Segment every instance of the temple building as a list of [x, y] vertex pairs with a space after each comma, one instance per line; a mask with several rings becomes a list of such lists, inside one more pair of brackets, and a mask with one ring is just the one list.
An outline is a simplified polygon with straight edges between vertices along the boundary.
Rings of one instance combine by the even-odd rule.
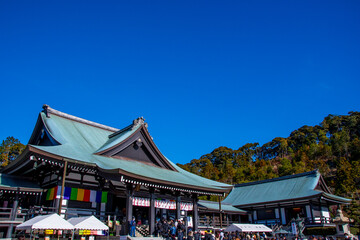
[[199, 224], [198, 207], [198, 197], [211, 195], [222, 196], [230, 192], [233, 186], [206, 179], [188, 172], [178, 167], [163, 155], [158, 149], [148, 131], [147, 124], [143, 118], [138, 118], [125, 128], [119, 129], [96, 123], [61, 112], [44, 105], [43, 109], [40, 113], [34, 129], [27, 146], [19, 157], [2, 170], [0, 190], [2, 194], [0, 200], [3, 208], [9, 209], [8, 221], [0, 223], [3, 227], [2, 232], [10, 237], [14, 226], [20, 223], [17, 219], [25, 207], [33, 215], [49, 212], [57, 212], [67, 218], [75, 216], [93, 215], [105, 220], [123, 223], [124, 234], [128, 229], [127, 225], [134, 216], [137, 222], [148, 225], [148, 235], [154, 233], [156, 219], [166, 218], [179, 219], [185, 216], [191, 216], [193, 229], [197, 229]]
[[223, 200], [223, 204], [230, 204], [238, 208], [249, 211], [249, 221], [253, 223], [260, 223], [268, 225], [288, 225], [292, 220], [301, 221], [302, 231], [308, 229], [320, 227], [337, 227], [330, 215], [329, 207], [336, 205], [340, 210], [340, 205], [345, 204], [350, 204], [351, 200], [337, 196], [332, 194], [318, 170], [314, 171], [271, 179], [235, 185], [230, 194]]

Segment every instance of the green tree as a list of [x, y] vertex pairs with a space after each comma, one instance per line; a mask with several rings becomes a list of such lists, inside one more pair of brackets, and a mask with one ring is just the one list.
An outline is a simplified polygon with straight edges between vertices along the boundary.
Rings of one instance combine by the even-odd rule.
[[0, 156], [1, 166], [3, 167], [7, 166], [10, 162], [16, 159], [18, 155], [20, 155], [23, 150], [25, 149], [25, 145], [24, 145], [17, 139], [11, 136], [10, 136], [3, 140], [1, 145], [0, 146]]
[[336, 176], [336, 194], [347, 194], [354, 191], [355, 189], [355, 183], [354, 178], [352, 174], [352, 166], [349, 161], [348, 161], [343, 157], [341, 157], [338, 162]]

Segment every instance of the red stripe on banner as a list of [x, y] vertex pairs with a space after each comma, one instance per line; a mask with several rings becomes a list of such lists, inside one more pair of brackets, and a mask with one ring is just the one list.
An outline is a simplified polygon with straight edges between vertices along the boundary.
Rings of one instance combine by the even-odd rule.
[[54, 192], [53, 199], [56, 199], [58, 187], [57, 185], [55, 188], [54, 186]]
[[83, 201], [88, 202], [90, 201], [90, 190], [85, 189], [84, 192], [84, 197]]

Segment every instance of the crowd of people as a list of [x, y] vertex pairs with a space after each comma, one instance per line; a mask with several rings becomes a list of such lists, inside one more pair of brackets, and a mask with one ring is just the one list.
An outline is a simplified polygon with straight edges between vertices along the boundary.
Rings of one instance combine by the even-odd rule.
[[164, 219], [163, 220], [159, 220], [156, 222], [155, 229], [155, 236], [161, 237], [168, 240], [170, 239], [187, 240], [201, 240], [200, 232], [198, 231], [193, 232], [191, 228], [187, 228], [187, 223], [183, 220], [172, 220], [168, 221]]
[[[226, 232], [221, 229], [218, 231], [209, 230], [205, 231], [194, 231], [190, 228], [187, 227], [187, 223], [183, 220], [172, 220], [168, 221], [164, 219], [156, 221], [154, 237], [161, 237], [166, 240], [302, 240], [297, 236], [289, 238], [280, 234], [272, 235], [267, 235], [263, 232], [264, 233], [255, 232], [257, 233], [247, 232]], [[334, 237], [311, 236], [306, 239], [310, 240], [338, 240]], [[130, 235], [135, 237], [135, 217], [130, 225]], [[355, 238], [351, 238], [345, 234], [345, 240], [358, 240]]]
[[190, 228], [186, 228], [187, 224], [182, 220], [173, 220], [167, 221], [163, 219], [156, 222], [155, 231], [155, 237], [161, 237], [167, 240], [176, 240], [174, 239], [181, 240], [263, 240], [268, 237], [264, 233], [260, 234], [242, 233], [237, 232], [229, 233], [222, 230], [216, 232], [212, 230], [204, 231], [194, 231]]

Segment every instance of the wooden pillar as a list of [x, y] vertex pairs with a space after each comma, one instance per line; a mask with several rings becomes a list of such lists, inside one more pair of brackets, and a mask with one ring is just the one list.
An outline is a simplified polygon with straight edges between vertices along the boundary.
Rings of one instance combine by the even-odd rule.
[[132, 184], [128, 184], [126, 187], [126, 231], [125, 229], [126, 234], [128, 234], [130, 229], [130, 223], [132, 219], [133, 215], [133, 186]]
[[181, 217], [181, 198], [180, 193], [179, 191], [176, 195], [176, 218], [178, 221]]
[[61, 215], [61, 212], [63, 199], [65, 184], [65, 180], [66, 176], [67, 166], [68, 163], [65, 159], [64, 161], [64, 166], [62, 180], [61, 190], [60, 199], [58, 207], [58, 214]]
[[221, 230], [222, 228], [222, 216], [221, 201], [221, 196], [218, 197], [219, 205], [219, 213], [220, 225]]
[[156, 224], [155, 220], [156, 216], [155, 211], [155, 192], [153, 188], [151, 188], [149, 189], [150, 195], [150, 201], [149, 218], [149, 234], [150, 236], [154, 236], [155, 230], [155, 224]]
[[198, 198], [197, 194], [194, 194], [193, 197], [193, 220], [192, 218], [193, 222], [193, 229], [194, 231], [198, 231], [199, 220], [198, 209]]
[[319, 205], [320, 219], [320, 223], [323, 224], [323, 214], [322, 210], [321, 197], [319, 197]]
[[[17, 189], [14, 202], [13, 203], [12, 212], [11, 210], [10, 220], [11, 222], [15, 221], [17, 213], [19, 198], [19, 188], [17, 188]], [[13, 231], [13, 223], [11, 223], [8, 228], [8, 229], [7, 233], [6, 238], [11, 238]]]
[[286, 225], [287, 224], [286, 220], [286, 216], [285, 209], [283, 206], [281, 209], [280, 207], [280, 211], [281, 221], [282, 225]]
[[311, 200], [310, 203], [310, 207], [311, 219], [311, 223], [314, 223], [314, 219], [313, 210], [313, 206]]

